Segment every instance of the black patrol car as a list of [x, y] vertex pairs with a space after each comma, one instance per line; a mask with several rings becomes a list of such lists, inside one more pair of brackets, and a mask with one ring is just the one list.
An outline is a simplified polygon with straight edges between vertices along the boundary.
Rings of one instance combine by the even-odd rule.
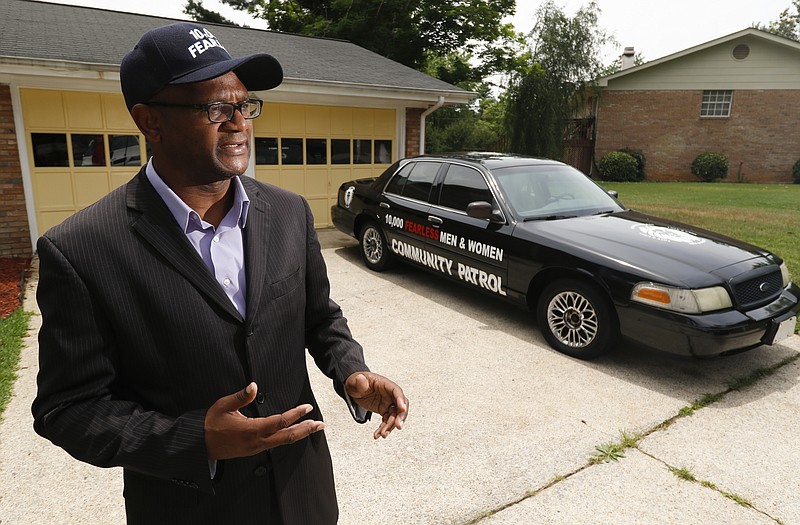
[[800, 288], [791, 281], [785, 264], [777, 255], [735, 239], [627, 209], [619, 200], [576, 169], [557, 161], [486, 153], [446, 156], [418, 156], [394, 162], [379, 178], [357, 180], [341, 185], [332, 215], [336, 228], [359, 239], [361, 255], [367, 267], [380, 272], [398, 260], [411, 263], [436, 274], [535, 311], [539, 327], [550, 346], [566, 354], [586, 360], [610, 351], [622, 337], [656, 350], [705, 358], [775, 344], [793, 334], [800, 305]]

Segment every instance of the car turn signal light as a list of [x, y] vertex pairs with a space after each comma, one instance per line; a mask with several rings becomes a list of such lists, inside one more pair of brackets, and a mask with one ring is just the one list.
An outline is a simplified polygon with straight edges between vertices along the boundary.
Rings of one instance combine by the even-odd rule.
[[685, 313], [696, 314], [714, 311], [732, 307], [732, 303], [728, 293], [722, 286], [692, 290], [679, 288], [648, 282], [635, 284], [631, 294], [631, 300], [637, 302], [664, 309]]

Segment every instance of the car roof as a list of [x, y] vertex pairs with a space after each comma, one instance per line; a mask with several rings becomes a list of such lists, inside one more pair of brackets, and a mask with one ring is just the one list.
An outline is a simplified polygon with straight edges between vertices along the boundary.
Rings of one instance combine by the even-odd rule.
[[530, 156], [503, 153], [489, 152], [455, 152], [450, 153], [423, 155], [409, 157], [403, 160], [433, 160], [442, 161], [446, 160], [463, 162], [482, 165], [489, 169], [494, 169], [504, 167], [526, 165], [541, 165], [554, 164], [563, 165], [563, 163], [555, 160]]

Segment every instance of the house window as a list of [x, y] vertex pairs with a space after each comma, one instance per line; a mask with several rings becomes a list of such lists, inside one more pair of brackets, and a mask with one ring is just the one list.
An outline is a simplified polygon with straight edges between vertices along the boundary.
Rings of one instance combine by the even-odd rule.
[[732, 100], [732, 90], [706, 90], [703, 93], [700, 115], [702, 117], [729, 117], [730, 115]]

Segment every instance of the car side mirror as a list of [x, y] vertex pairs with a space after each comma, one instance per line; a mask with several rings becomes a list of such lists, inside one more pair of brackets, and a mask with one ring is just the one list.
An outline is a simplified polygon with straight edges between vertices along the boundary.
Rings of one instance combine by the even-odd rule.
[[489, 202], [483, 201], [476, 201], [468, 204], [466, 212], [468, 216], [479, 219], [487, 219], [493, 222], [504, 222], [505, 220], [501, 211], [495, 209]]
[[618, 193], [616, 190], [608, 190], [607, 193], [608, 194], [613, 197], [613, 198], [618, 199], [619, 194]]

